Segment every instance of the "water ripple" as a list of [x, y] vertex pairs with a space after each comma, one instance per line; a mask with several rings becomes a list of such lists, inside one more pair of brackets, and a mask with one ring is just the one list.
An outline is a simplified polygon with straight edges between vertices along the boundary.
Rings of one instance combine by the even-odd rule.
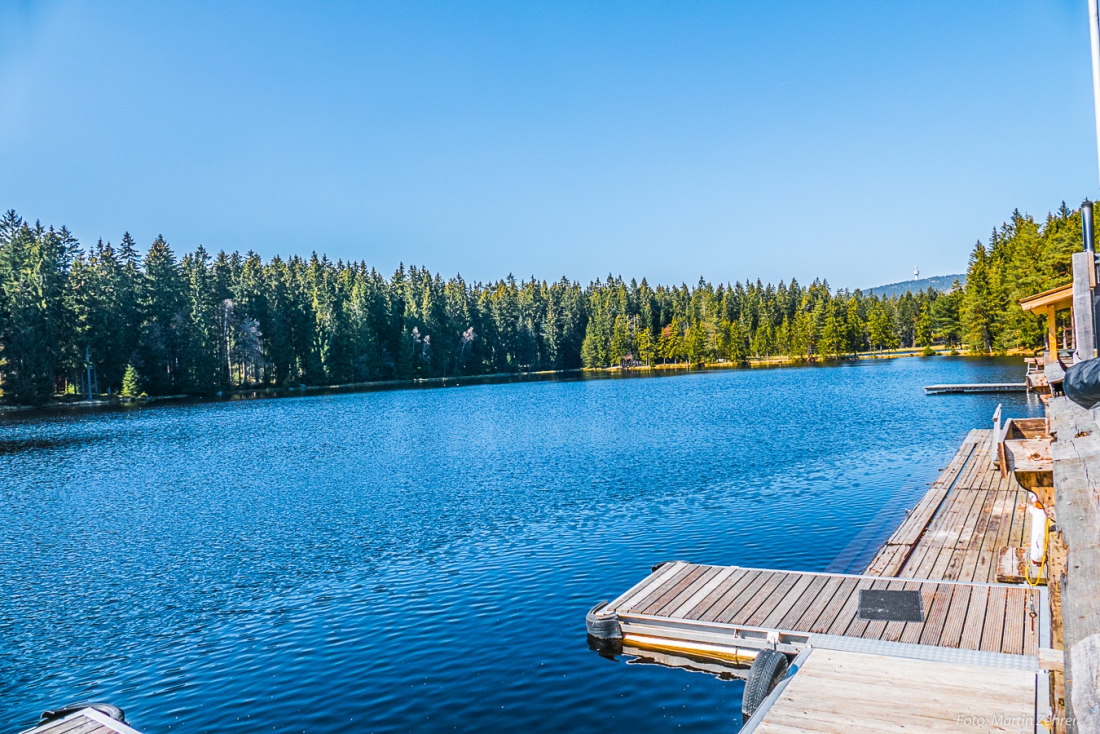
[[[808, 570], [861, 567], [946, 462], [966, 430], [987, 424], [996, 396], [924, 397], [923, 383], [1019, 380], [1020, 362], [939, 358], [802, 369], [715, 372], [659, 379], [541, 382], [154, 407], [145, 410], [9, 418], [0, 423], [0, 496], [7, 518], [0, 531], [0, 695], [16, 704], [0, 715], [9, 730], [32, 724], [40, 710], [76, 699], [102, 698], [124, 706], [131, 721], [145, 732], [317, 731], [352, 726], [361, 731], [460, 730], [599, 731], [614, 728], [728, 730], [739, 722], [740, 682], [648, 664], [622, 665], [586, 649], [583, 611], [636, 582], [654, 562], [671, 558]], [[1039, 407], [1020, 396], [1005, 401], [1007, 414], [1035, 414]]]

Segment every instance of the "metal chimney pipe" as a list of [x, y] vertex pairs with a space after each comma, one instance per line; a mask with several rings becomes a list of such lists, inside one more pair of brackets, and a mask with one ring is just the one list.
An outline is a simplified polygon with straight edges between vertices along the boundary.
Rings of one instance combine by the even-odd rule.
[[1094, 252], [1094, 234], [1093, 203], [1086, 198], [1081, 207], [1082, 219], [1082, 228], [1084, 252]]

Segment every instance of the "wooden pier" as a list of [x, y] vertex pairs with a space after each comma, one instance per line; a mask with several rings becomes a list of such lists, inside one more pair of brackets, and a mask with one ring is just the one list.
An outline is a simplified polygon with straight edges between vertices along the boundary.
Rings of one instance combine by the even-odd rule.
[[975, 429], [968, 434], [955, 456], [897, 530], [893, 533], [868, 566], [867, 573], [875, 575], [994, 583], [996, 579], [998, 554], [1001, 548], [1022, 546], [1030, 532], [1030, 520], [1025, 508], [1028, 493], [1010, 473], [1006, 476], [992, 463], [996, 454], [990, 440], [992, 431]]
[[943, 384], [924, 386], [925, 394], [948, 394], [981, 393], [1022, 392], [1026, 392], [1029, 386], [1025, 381], [1021, 383], [985, 383], [963, 384]]
[[93, 708], [88, 707], [63, 717], [24, 731], [20, 734], [140, 734], [123, 722], [118, 721]]
[[[1033, 731], [1033, 722], [1050, 713], [1050, 683], [1046, 670], [1058, 668], [1060, 651], [1052, 651], [1050, 605], [1046, 587], [998, 583], [998, 557], [1025, 544], [1031, 529], [1026, 490], [993, 462], [998, 455], [991, 430], [971, 430], [950, 463], [874, 557], [864, 574], [808, 573], [675, 562], [660, 565], [645, 579], [593, 614], [602, 621], [616, 620], [624, 648], [638, 654], [685, 655], [746, 666], [763, 650], [776, 650], [795, 657], [796, 674], [786, 677], [746, 725], [746, 731], [774, 732], [989, 731]], [[908, 621], [862, 617], [861, 596], [877, 591], [903, 591], [919, 597], [919, 617]]]
[[902, 733], [937, 731], [1033, 733], [1035, 675], [1024, 671], [945, 662], [936, 662], [817, 649], [812, 652], [760, 718], [750, 721], [742, 732], [760, 734], [826, 733], [841, 734], [897, 732]]
[[[767, 648], [777, 643], [794, 653], [798, 645], [856, 650], [885, 650], [890, 646], [860, 645], [852, 641], [906, 643], [948, 649], [1037, 658], [1042, 622], [1028, 614], [1041, 606], [1041, 589], [958, 582], [889, 578], [880, 576], [790, 572], [675, 562], [662, 567], [606, 607], [606, 613], [617, 615], [624, 641], [639, 647], [688, 650], [682, 643], [728, 641], [732, 646], [753, 649], [762, 641]], [[868, 621], [857, 616], [861, 590], [909, 590], [919, 592], [924, 614], [920, 622]], [[1036, 666], [1025, 660], [998, 660], [999, 664], [1027, 668]], [[899, 654], [922, 656], [928, 652], [898, 649]]]

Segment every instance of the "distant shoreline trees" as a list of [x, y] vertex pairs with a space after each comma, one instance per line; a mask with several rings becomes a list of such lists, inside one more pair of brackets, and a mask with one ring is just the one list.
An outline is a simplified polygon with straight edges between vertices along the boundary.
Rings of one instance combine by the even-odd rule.
[[69, 232], [28, 223], [11, 210], [0, 219], [0, 389], [5, 402], [36, 405], [62, 394], [84, 394], [85, 375], [94, 372], [100, 393], [203, 394], [245, 386], [323, 385], [367, 381], [666, 363], [744, 362], [753, 357], [785, 356], [798, 360], [826, 360], [866, 351], [943, 344], [984, 352], [1040, 345], [1043, 331], [1036, 318], [1021, 311], [1013, 299], [1068, 280], [1069, 256], [1080, 241], [1080, 216], [1064, 206], [1041, 227], [1018, 213], [972, 254], [967, 287], [946, 293], [930, 290], [887, 298], [846, 290], [832, 291], [826, 282], [751, 283], [657, 286], [610, 276], [584, 287], [573, 281], [504, 280], [467, 284], [459, 275], [447, 280], [423, 268], [402, 266], [388, 279], [362, 262], [333, 262], [322, 256], [262, 259], [254, 253], [208, 253], [202, 246], [179, 259], [162, 236], [142, 255], [127, 232], [116, 247], [102, 241], [84, 250]]

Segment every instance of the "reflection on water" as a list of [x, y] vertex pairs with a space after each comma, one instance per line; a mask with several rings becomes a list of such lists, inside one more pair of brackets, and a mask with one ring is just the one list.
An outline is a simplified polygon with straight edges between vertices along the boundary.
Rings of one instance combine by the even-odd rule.
[[0, 528], [0, 692], [7, 702], [0, 721], [9, 731], [30, 725], [41, 710], [76, 698], [114, 701], [145, 732], [489, 729], [534, 731], [683, 728], [726, 732], [740, 720], [741, 681], [600, 657], [585, 645], [584, 614], [595, 602], [617, 596], [663, 559], [806, 570], [860, 567], [914, 503], [969, 429], [986, 426], [998, 401], [1009, 415], [1040, 415], [1040, 406], [1023, 395], [923, 396], [924, 383], [1020, 380], [1022, 361], [930, 358], [773, 370], [732, 370], [655, 379], [573, 380], [159, 406], [136, 410], [7, 417], [0, 424], [0, 492], [7, 520]]

